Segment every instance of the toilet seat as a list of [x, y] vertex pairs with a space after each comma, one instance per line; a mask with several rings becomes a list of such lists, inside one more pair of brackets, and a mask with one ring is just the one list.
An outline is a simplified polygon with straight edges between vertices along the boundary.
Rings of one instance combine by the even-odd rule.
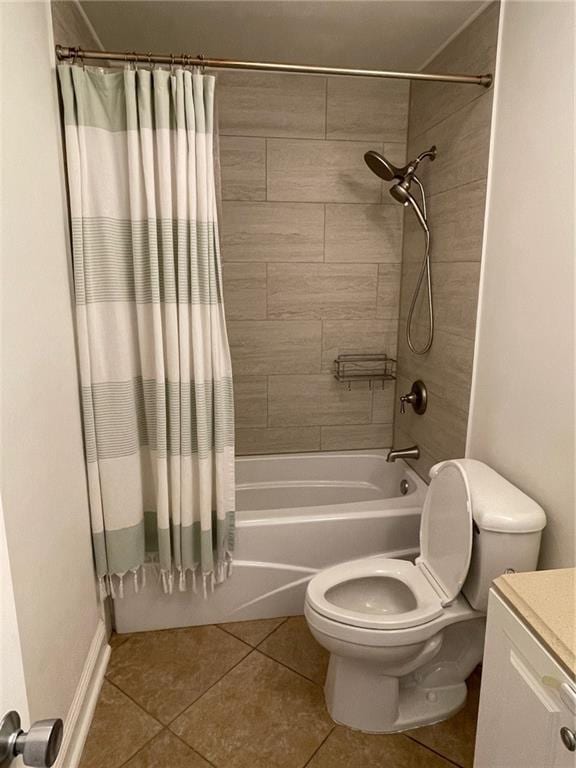
[[416, 563], [379, 556], [371, 557], [334, 566], [314, 576], [308, 586], [306, 599], [311, 609], [324, 617], [341, 624], [370, 629], [393, 630], [419, 626], [437, 618], [459, 595], [469, 568], [472, 546], [472, 510], [468, 482], [464, 471], [458, 462], [450, 460], [434, 467], [431, 481], [423, 507], [420, 534], [421, 554]]
[[413, 627], [429, 622], [443, 613], [441, 595], [428, 578], [423, 568], [408, 561], [388, 558], [383, 555], [335, 565], [316, 575], [309, 583], [307, 594], [307, 602], [312, 609], [327, 618], [342, 624], [370, 629], [391, 630]]

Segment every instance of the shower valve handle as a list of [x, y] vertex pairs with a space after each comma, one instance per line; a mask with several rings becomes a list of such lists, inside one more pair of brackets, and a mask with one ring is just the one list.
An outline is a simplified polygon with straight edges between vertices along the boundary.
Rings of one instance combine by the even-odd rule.
[[420, 380], [416, 380], [413, 384], [410, 392], [400, 396], [400, 413], [405, 415], [406, 409], [406, 403], [410, 404], [413, 408], [416, 414], [421, 415], [426, 411], [427, 405], [427, 390], [425, 384]]
[[417, 397], [412, 391], [411, 393], [400, 396], [400, 410], [401, 414], [405, 414], [406, 410], [406, 403], [412, 404], [416, 401]]

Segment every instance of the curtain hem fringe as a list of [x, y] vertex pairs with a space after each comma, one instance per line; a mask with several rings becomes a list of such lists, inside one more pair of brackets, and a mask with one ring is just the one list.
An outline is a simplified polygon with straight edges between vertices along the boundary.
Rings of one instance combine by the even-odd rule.
[[217, 561], [213, 570], [202, 572], [200, 564], [190, 567], [174, 567], [170, 569], [163, 569], [157, 564], [147, 563], [128, 571], [102, 575], [98, 578], [100, 594], [102, 600], [108, 597], [115, 599], [123, 599], [125, 592], [125, 583], [129, 583], [129, 578], [132, 574], [133, 592], [137, 594], [146, 587], [146, 566], [152, 566], [156, 572], [157, 580], [161, 585], [164, 594], [171, 595], [174, 591], [175, 584], [178, 584], [178, 591], [183, 592], [191, 591], [194, 595], [198, 593], [197, 579], [201, 576], [202, 593], [205, 600], [209, 594], [213, 593], [215, 586], [223, 583], [231, 576], [233, 563], [231, 552], [227, 551], [222, 559]]

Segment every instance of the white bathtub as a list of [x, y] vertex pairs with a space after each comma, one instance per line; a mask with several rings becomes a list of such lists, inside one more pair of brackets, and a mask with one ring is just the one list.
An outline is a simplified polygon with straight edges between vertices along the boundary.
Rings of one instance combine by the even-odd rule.
[[151, 565], [146, 589], [138, 595], [130, 593], [115, 601], [116, 628], [119, 633], [301, 614], [307, 582], [318, 570], [345, 560], [380, 553], [393, 557], [410, 558], [417, 554], [420, 516], [426, 485], [403, 461], [386, 464], [384, 450], [248, 457], [237, 458], [237, 543], [232, 577], [205, 600], [199, 594], [176, 592], [167, 598], [155, 582]]

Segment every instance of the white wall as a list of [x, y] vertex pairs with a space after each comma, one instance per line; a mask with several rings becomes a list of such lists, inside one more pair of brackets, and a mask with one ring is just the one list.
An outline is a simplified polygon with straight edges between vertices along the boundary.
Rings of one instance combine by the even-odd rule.
[[1, 149], [2, 175], [1, 294], [2, 340], [0, 386], [1, 405], [0, 484], [31, 718], [66, 716], [100, 617], [93, 573], [81, 431], [66, 247], [66, 218], [50, 13], [48, 2], [1, 3], [1, 90], [2, 126]]
[[575, 5], [571, 2], [503, 2], [494, 111], [477, 342], [467, 449], [467, 455], [485, 461], [541, 503], [548, 516], [540, 564], [544, 569], [574, 565], [575, 473], [574, 430], [574, 215], [574, 23]]

